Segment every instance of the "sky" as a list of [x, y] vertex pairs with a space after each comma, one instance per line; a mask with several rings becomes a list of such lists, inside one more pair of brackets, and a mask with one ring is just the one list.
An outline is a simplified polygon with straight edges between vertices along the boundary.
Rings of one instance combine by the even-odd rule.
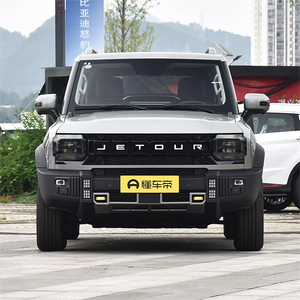
[[[186, 25], [194, 22], [199, 24], [208, 29], [228, 31], [237, 34], [251, 36], [251, 4], [252, 0], [152, 0], [161, 3], [147, 11], [162, 22], [179, 22]], [[17, 31], [26, 36], [34, 31], [55, 14], [55, 0], [0, 0], [0, 27], [9, 30], [10, 32]], [[111, 0], [104, 0], [106, 2]]]

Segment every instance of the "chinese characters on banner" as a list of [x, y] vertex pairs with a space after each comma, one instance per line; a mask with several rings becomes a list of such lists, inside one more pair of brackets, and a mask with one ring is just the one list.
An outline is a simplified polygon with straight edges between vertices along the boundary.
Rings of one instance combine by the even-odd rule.
[[85, 52], [88, 47], [93, 47], [98, 52], [104, 52], [104, 0], [66, 0], [66, 30], [65, 34], [66, 38], [66, 66], [71, 66], [75, 58], [79, 55]]
[[80, 40], [81, 38], [80, 44], [80, 48], [84, 50], [85, 49], [89, 47], [90, 47], [90, 43], [89, 38], [90, 36], [89, 31], [90, 27], [89, 20], [89, 0], [80, 0], [80, 18], [83, 18], [81, 19], [80, 20]]

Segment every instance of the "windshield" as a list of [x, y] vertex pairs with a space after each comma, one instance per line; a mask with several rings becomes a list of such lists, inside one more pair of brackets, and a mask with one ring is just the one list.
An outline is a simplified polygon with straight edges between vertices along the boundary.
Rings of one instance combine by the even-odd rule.
[[226, 102], [226, 95], [222, 78], [219, 66], [216, 62], [191, 61], [157, 60], [140, 60], [108, 61], [90, 61], [83, 62], [80, 66], [77, 82], [73, 91], [76, 105], [75, 110], [101, 107], [110, 106], [114, 108], [128, 106], [137, 106], [146, 108], [165, 107], [184, 107], [193, 106], [206, 108], [204, 106], [223, 106]]

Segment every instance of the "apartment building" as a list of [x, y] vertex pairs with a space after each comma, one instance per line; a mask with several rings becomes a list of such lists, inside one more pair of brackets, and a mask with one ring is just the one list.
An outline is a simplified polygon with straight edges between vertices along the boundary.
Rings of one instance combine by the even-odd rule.
[[[253, 4], [252, 8], [253, 18], [251, 45], [251, 65], [257, 65], [282, 66], [300, 66], [300, 9], [298, 10], [287, 0], [253, 0]], [[296, 4], [300, 4], [300, 0], [296, 0]]]

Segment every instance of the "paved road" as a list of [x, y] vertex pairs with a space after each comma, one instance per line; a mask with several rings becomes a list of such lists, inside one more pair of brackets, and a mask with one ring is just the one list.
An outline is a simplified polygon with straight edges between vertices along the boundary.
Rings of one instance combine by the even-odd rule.
[[79, 240], [69, 241], [65, 252], [39, 252], [35, 242], [35, 206], [17, 206], [4, 204], [0, 206], [0, 299], [145, 299], [149, 300], [198, 299], [230, 300], [241, 299], [286, 299], [293, 300], [300, 299], [300, 210], [288, 210], [275, 214], [265, 214], [265, 246], [260, 252], [238, 252], [234, 250], [232, 242], [225, 239], [222, 233], [222, 227], [217, 225], [210, 226], [207, 230], [146, 230], [112, 229], [93, 229], [89, 226], [82, 226]]

